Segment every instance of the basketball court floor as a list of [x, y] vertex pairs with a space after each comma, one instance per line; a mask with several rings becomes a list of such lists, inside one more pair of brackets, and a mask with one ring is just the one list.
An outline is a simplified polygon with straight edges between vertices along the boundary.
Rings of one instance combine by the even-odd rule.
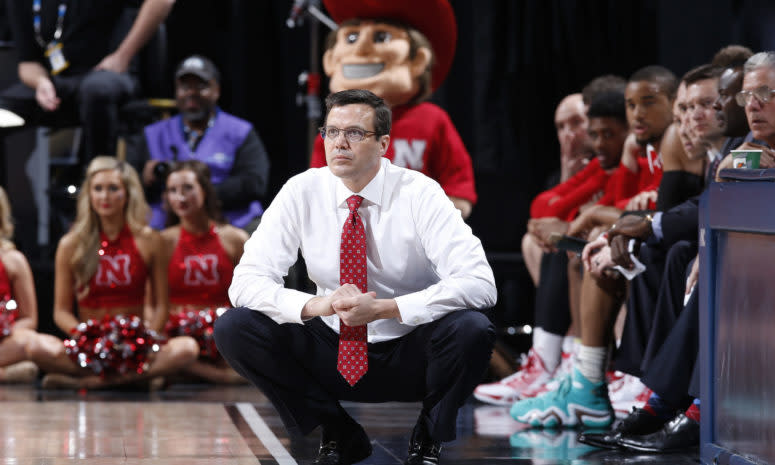
[[[214, 387], [209, 385], [183, 384], [156, 391], [117, 391], [85, 392], [44, 390], [29, 386], [0, 386], [0, 465], [118, 465], [200, 465], [311, 464], [316, 454], [319, 436], [315, 431], [308, 437], [289, 437], [271, 405], [262, 394], [252, 387]], [[471, 400], [461, 410], [458, 420], [457, 440], [444, 445], [441, 464], [454, 465], [515, 463], [520, 464], [699, 464], [698, 453], [663, 455], [638, 455], [615, 451], [603, 451], [578, 443], [575, 431], [530, 430], [511, 420], [505, 407], [491, 407]], [[376, 404], [348, 404], [344, 407], [364, 426], [372, 441], [375, 453], [361, 464], [380, 465], [400, 465], [405, 457], [408, 438], [419, 410], [419, 404], [396, 403]]]

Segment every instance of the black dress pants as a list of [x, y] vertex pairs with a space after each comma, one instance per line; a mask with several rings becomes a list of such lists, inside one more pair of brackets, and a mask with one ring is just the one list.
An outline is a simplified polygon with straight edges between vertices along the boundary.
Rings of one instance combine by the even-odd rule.
[[59, 108], [53, 112], [44, 111], [39, 105], [35, 97], [35, 90], [21, 83], [14, 84], [0, 93], [0, 107], [13, 112], [25, 119], [27, 125], [65, 126], [82, 124], [83, 128], [86, 158], [90, 159], [97, 155], [115, 155], [119, 123], [119, 107], [140, 92], [138, 81], [128, 73], [117, 73], [110, 71], [100, 70], [74, 76], [55, 76], [51, 78], [61, 102]]
[[474, 311], [455, 311], [436, 321], [416, 327], [412, 332], [390, 341], [368, 344], [368, 371], [352, 388], [337, 371], [338, 335], [317, 317], [302, 324], [279, 324], [260, 312], [244, 308], [233, 308], [215, 322], [215, 339], [219, 351], [232, 367], [256, 386], [270, 399], [289, 430], [296, 430], [306, 435], [320, 424], [339, 424], [346, 413], [339, 404], [340, 400], [361, 402], [422, 401], [425, 420], [432, 438], [437, 441], [448, 441], [455, 438], [455, 427], [458, 410], [480, 381], [488, 365], [495, 337], [494, 327], [482, 313]]
[[641, 369], [644, 374], [671, 333], [685, 307], [684, 303], [686, 280], [697, 251], [697, 246], [696, 242], [679, 241], [669, 251], [663, 279], [653, 318], [651, 331], [641, 364]]
[[626, 302], [627, 312], [620, 345], [616, 353], [615, 369], [638, 377], [642, 375], [640, 367], [650, 335], [661, 284], [662, 284], [667, 252], [657, 243], [646, 242], [642, 245], [638, 258], [646, 266], [646, 270], [630, 281], [629, 296]]
[[691, 401], [692, 397], [698, 397], [699, 368], [698, 362], [699, 346], [699, 287], [695, 288], [687, 303], [661, 347], [652, 360], [641, 381], [671, 405], [678, 407], [687, 407]]

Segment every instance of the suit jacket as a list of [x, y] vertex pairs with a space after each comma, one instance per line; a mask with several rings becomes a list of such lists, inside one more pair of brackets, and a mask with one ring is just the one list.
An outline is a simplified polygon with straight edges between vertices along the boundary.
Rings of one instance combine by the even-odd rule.
[[[662, 214], [661, 225], [663, 236], [661, 243], [662, 247], [667, 250], [678, 241], [685, 240], [692, 242], [698, 242], [698, 223], [699, 195], [690, 198], [684, 202], [666, 211]], [[732, 150], [744, 142], [744, 138], [727, 138], [721, 150], [722, 157], [728, 155]], [[705, 190], [712, 183], [715, 176], [715, 169], [709, 166], [709, 174], [707, 172]]]

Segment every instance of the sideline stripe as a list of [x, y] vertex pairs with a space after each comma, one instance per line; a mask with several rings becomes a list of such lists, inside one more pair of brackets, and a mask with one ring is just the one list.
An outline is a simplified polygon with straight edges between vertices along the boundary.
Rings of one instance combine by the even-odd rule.
[[253, 432], [277, 461], [278, 465], [299, 465], [291, 456], [277, 438], [255, 409], [250, 403], [236, 403], [237, 409], [249, 426]]
[[247, 444], [252, 453], [254, 454], [260, 465], [277, 465], [277, 461], [272, 458], [268, 451], [260, 440], [253, 432], [251, 428], [239, 412], [234, 404], [225, 404], [224, 407], [229, 417]]

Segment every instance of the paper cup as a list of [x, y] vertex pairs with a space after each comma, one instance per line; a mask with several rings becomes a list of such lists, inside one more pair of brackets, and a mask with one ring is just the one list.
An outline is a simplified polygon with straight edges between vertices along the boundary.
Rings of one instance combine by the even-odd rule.
[[762, 150], [732, 150], [733, 168], [742, 169], [758, 169], [759, 167]]

